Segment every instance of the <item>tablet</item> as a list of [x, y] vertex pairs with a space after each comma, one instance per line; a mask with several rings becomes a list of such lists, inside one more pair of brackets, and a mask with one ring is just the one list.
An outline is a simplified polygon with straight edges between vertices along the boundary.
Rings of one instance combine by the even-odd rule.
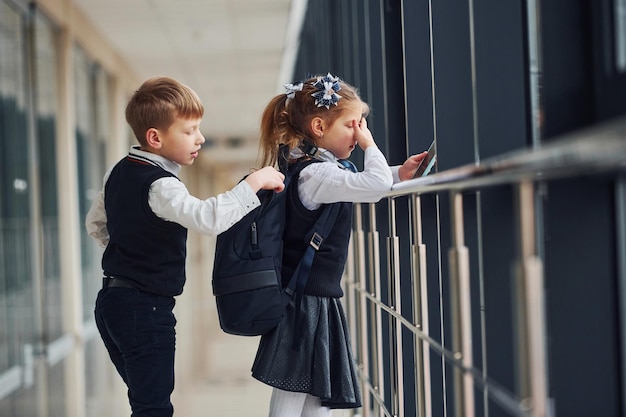
[[436, 150], [435, 141], [433, 141], [428, 149], [428, 153], [426, 157], [422, 161], [415, 174], [413, 178], [417, 178], [421, 177], [426, 176], [431, 172], [436, 163]]

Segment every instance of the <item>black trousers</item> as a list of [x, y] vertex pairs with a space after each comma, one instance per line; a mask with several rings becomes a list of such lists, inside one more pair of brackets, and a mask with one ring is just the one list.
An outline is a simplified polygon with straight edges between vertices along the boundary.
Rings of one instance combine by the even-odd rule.
[[174, 414], [170, 398], [174, 386], [175, 327], [176, 320], [172, 311], [175, 303], [174, 298], [148, 294], [133, 288], [122, 288], [114, 287], [101, 289], [97, 297], [95, 309], [95, 318], [98, 329], [112, 361], [128, 388], [128, 395], [133, 417], [170, 417]]

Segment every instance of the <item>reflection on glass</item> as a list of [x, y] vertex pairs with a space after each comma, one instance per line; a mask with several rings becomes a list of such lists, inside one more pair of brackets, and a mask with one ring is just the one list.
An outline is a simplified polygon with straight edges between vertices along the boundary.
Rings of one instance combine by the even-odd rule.
[[626, 72], [626, 0], [615, 0], [615, 34], [616, 56], [616, 66], [618, 71], [622, 73]]

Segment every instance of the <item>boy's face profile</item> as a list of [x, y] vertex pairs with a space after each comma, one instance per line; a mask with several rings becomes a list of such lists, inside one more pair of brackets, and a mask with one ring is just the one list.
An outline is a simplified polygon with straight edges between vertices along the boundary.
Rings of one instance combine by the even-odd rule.
[[184, 166], [190, 166], [198, 156], [201, 145], [206, 141], [200, 130], [201, 118], [192, 118], [188, 119], [179, 117], [175, 117], [171, 125], [166, 129], [149, 128], [146, 134], [148, 146], [145, 150], [159, 155], [172, 161]]

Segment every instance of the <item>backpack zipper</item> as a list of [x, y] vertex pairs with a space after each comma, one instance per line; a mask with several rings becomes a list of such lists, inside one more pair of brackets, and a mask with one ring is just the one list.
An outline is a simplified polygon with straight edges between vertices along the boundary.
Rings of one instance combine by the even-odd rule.
[[252, 222], [251, 227], [251, 232], [250, 230], [251, 236], [251, 242], [254, 249], [257, 249], [258, 247], [258, 242], [257, 227], [256, 222]]

